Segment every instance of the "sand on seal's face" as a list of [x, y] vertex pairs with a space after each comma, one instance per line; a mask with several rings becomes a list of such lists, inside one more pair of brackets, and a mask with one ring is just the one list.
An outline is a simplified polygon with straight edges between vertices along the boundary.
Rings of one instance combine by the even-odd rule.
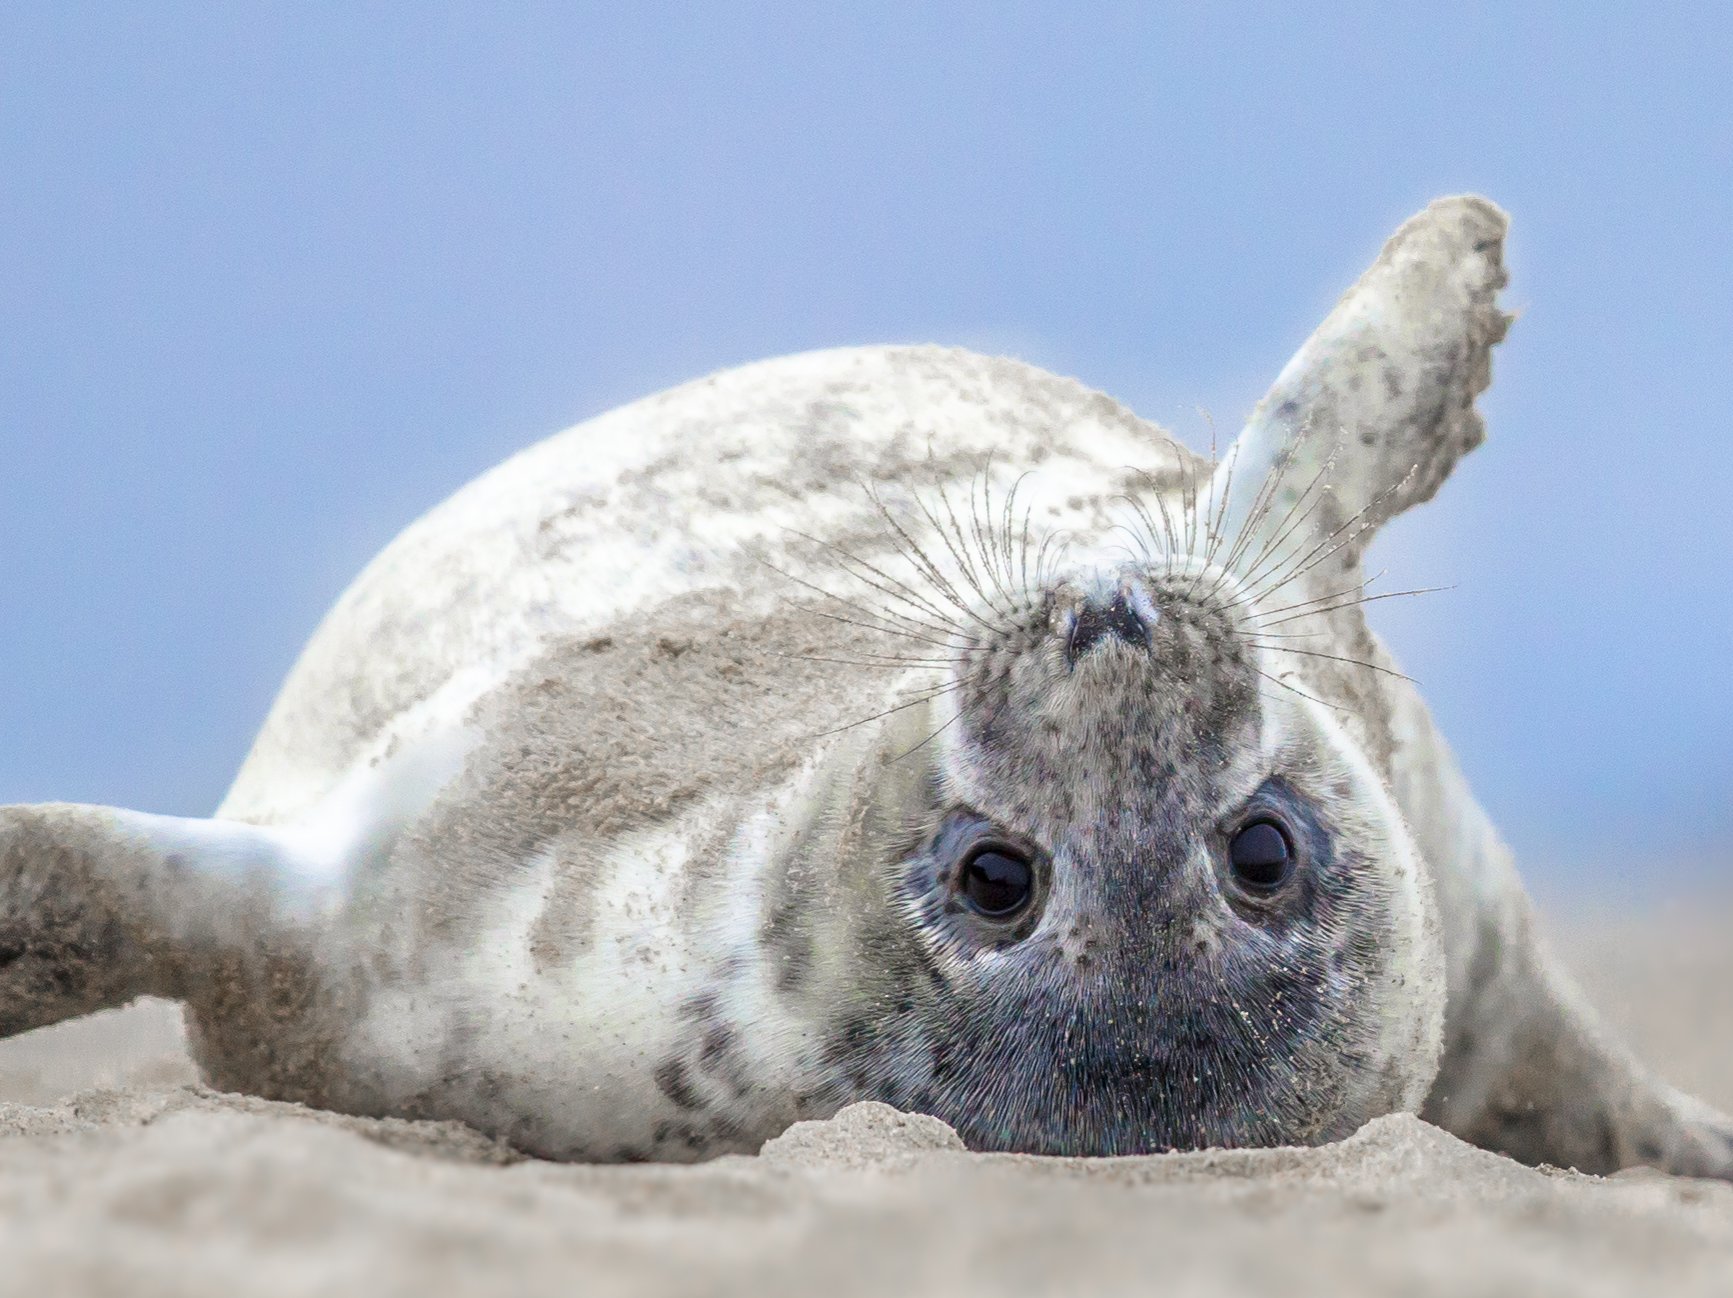
[[[867, 1104], [791, 1129], [754, 1158], [727, 1158], [696, 1167], [593, 1167], [534, 1163], [455, 1125], [365, 1121], [198, 1089], [177, 1039], [176, 1011], [157, 1002], [0, 1043], [0, 1249], [7, 1291], [48, 1295], [522, 1294], [1188, 1293], [1725, 1294], [1733, 1289], [1733, 1186], [1634, 1172], [1606, 1180], [1521, 1167], [1408, 1117], [1382, 1118], [1334, 1147], [1088, 1160], [969, 1155], [943, 1123]], [[1733, 955], [1724, 939], [1733, 905], [1581, 928], [1559, 944], [1612, 1020], [1644, 1055], [1712, 1102], [1733, 1105]], [[107, 1086], [50, 1103], [68, 1089]]]

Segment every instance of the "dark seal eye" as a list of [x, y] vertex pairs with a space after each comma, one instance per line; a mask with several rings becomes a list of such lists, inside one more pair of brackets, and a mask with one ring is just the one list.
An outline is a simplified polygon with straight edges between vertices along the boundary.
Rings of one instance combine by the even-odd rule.
[[1031, 862], [1012, 848], [1000, 846], [987, 846], [975, 850], [962, 864], [959, 879], [959, 888], [968, 904], [981, 915], [992, 918], [1004, 918], [1014, 915], [1027, 905], [1033, 893], [1033, 872]]
[[1229, 859], [1236, 880], [1250, 892], [1269, 893], [1282, 885], [1292, 872], [1294, 855], [1292, 844], [1285, 830], [1273, 820], [1259, 820], [1245, 826], [1236, 832], [1229, 845]]

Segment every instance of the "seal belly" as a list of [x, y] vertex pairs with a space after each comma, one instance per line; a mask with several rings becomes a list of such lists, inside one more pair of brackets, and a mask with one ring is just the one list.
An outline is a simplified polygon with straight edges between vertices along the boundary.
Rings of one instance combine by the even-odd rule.
[[[425, 981], [412, 969], [380, 986], [342, 1053], [347, 1074], [381, 1079], [387, 1089], [367, 1107], [461, 1119], [540, 1156], [601, 1161], [683, 1160], [754, 1148], [782, 1125], [754, 1119], [768, 1096], [781, 1112], [796, 1066], [775, 1007], [756, 1005], [748, 1018], [732, 1012], [739, 985], [754, 982], [760, 858], [743, 842], [727, 852], [721, 873], [693, 857], [726, 809], [708, 804], [650, 830], [624, 836], [598, 855], [569, 840], [548, 844], [509, 871], [511, 884], [474, 897], [475, 924], [445, 951], [426, 953], [441, 973]], [[732, 1085], [750, 1057], [751, 1086]]]

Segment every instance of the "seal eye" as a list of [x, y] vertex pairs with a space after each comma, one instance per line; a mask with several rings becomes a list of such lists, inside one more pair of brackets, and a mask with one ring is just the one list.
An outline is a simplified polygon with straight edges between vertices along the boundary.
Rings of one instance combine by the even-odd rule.
[[970, 907], [983, 916], [998, 919], [1010, 917], [1026, 906], [1033, 892], [1033, 872], [1030, 861], [1013, 849], [1001, 846], [986, 846], [975, 850], [962, 864], [959, 877], [959, 888]]
[[1272, 892], [1288, 879], [1293, 867], [1293, 846], [1285, 830], [1273, 820], [1264, 819], [1247, 824], [1234, 835], [1229, 845], [1229, 859], [1236, 880], [1247, 890], [1258, 893]]

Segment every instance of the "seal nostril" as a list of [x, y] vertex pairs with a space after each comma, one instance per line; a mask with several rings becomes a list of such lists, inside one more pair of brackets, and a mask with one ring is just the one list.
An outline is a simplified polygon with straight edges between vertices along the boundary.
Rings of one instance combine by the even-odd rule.
[[1120, 591], [1106, 604], [1090, 601], [1079, 606], [1074, 616], [1066, 642], [1067, 661], [1073, 664], [1085, 653], [1104, 639], [1110, 637], [1135, 646], [1147, 648], [1148, 635], [1145, 623], [1127, 602], [1124, 592]]

